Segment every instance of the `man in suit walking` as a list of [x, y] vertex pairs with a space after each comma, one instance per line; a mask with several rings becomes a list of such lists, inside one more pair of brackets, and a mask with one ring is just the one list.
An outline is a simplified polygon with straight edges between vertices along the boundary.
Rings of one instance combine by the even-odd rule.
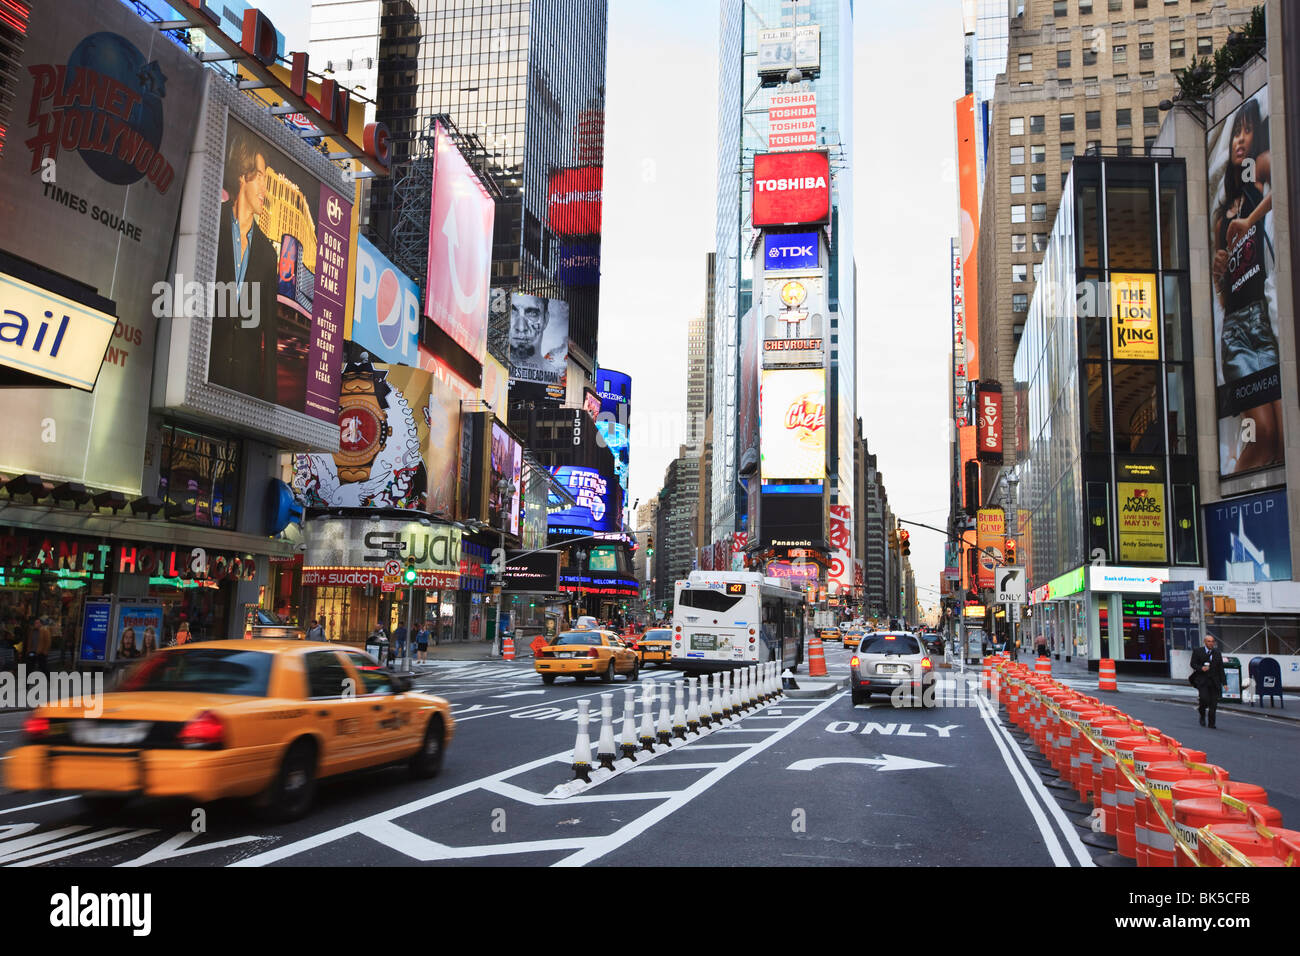
[[1217, 649], [1215, 638], [1208, 633], [1204, 639], [1204, 646], [1193, 651], [1191, 658], [1192, 673], [1189, 680], [1198, 689], [1198, 713], [1201, 725], [1206, 727], [1208, 709], [1208, 727], [1212, 729], [1216, 728], [1216, 710], [1222, 687], [1227, 683], [1221, 652]]

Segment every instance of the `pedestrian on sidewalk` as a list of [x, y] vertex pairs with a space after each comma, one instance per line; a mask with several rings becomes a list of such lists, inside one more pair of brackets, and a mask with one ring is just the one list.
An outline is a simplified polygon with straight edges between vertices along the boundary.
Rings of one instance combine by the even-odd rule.
[[1040, 633], [1035, 638], [1035, 658], [1040, 657], [1047, 656], [1047, 640], [1045, 635]]
[[427, 657], [429, 640], [429, 626], [427, 620], [420, 628], [417, 633], [415, 638], [416, 646], [418, 653], [418, 660], [422, 662], [427, 661]]
[[325, 628], [326, 618], [322, 615], [319, 619], [307, 632], [306, 639], [313, 641], [325, 642], [327, 639]]
[[1206, 634], [1203, 645], [1192, 652], [1190, 682], [1198, 691], [1198, 709], [1199, 721], [1202, 726], [1207, 726], [1207, 711], [1209, 728], [1216, 729], [1216, 711], [1222, 688], [1226, 683], [1226, 675], [1221, 654], [1216, 645], [1214, 635]]

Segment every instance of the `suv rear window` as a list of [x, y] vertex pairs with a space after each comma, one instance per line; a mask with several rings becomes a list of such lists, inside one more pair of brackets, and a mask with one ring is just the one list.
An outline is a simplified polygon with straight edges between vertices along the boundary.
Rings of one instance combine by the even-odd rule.
[[865, 639], [860, 649], [861, 653], [912, 655], [921, 653], [916, 638], [910, 635], [874, 635]]
[[273, 659], [273, 654], [259, 651], [231, 650], [205, 647], [173, 650], [151, 658], [123, 684], [122, 691], [199, 692], [261, 697], [267, 694]]

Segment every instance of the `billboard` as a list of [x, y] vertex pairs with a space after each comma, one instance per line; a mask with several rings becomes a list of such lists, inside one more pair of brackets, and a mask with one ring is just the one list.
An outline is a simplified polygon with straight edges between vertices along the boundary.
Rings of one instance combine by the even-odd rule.
[[462, 397], [458, 391], [435, 375], [430, 378], [429, 399], [426, 411], [428, 436], [424, 456], [427, 480], [426, 511], [452, 517], [457, 517], [457, 494], [459, 478], [459, 466], [463, 436], [461, 424], [461, 405]]
[[802, 70], [816, 71], [820, 69], [820, 26], [813, 25], [759, 30], [757, 40], [758, 74], [783, 74], [796, 67]]
[[853, 519], [851, 505], [843, 504], [836, 504], [829, 507], [827, 542], [831, 549], [831, 560], [828, 569], [828, 590], [832, 593], [850, 592], [854, 585], [854, 570], [852, 540]]
[[1159, 360], [1159, 324], [1156, 317], [1156, 277], [1152, 274], [1120, 273], [1112, 272], [1110, 280], [1112, 303], [1112, 356], [1116, 361]]
[[302, 584], [312, 586], [353, 586], [383, 583], [383, 570], [390, 553], [389, 545], [406, 545], [400, 552], [402, 562], [412, 559], [418, 573], [417, 586], [422, 588], [437, 587], [457, 588], [460, 583], [460, 562], [462, 551], [462, 531], [455, 526], [385, 518], [335, 518], [325, 521], [308, 521], [303, 526], [304, 551]]
[[610, 480], [595, 469], [579, 466], [558, 466], [551, 469], [557, 483], [566, 489], [576, 502], [573, 507], [553, 509], [548, 518], [548, 528], [551, 533], [567, 534], [571, 533], [584, 534], [617, 531], [618, 515], [611, 507], [614, 495]]
[[[963, 367], [955, 368], [956, 376], [968, 382], [979, 379], [978, 251], [980, 196], [979, 149], [976, 131], [974, 94], [968, 94], [955, 102], [956, 156], [958, 166], [959, 212], [957, 247], [953, 266], [959, 273], [966, 362]], [[958, 430], [959, 460], [965, 463], [976, 457], [976, 428], [962, 426]], [[973, 424], [974, 414], [966, 407], [966, 424]], [[964, 392], [958, 392], [955, 397], [959, 402]]]
[[1269, 90], [1266, 85], [1207, 131], [1208, 207], [1210, 214], [1211, 269], [1214, 293], [1212, 297], [1220, 476], [1237, 475], [1284, 463], [1276, 273], [1269, 137]]
[[764, 278], [760, 304], [763, 324], [763, 367], [799, 365], [824, 365], [825, 316], [828, 312], [825, 278], [819, 274]]
[[566, 301], [516, 293], [511, 294], [511, 318], [508, 344], [512, 384], [519, 383], [542, 386], [547, 398], [563, 402], [566, 387], [569, 332], [569, 309]]
[[602, 367], [596, 372], [596, 389], [601, 401], [601, 413], [611, 414], [622, 420], [626, 414], [624, 410], [630, 403], [630, 377], [625, 373]]
[[[826, 473], [826, 374], [824, 369], [792, 369], [788, 370], [763, 370], [761, 382], [761, 447], [762, 479], [769, 480], [823, 479]], [[764, 505], [764, 525], [768, 517]]]
[[738, 432], [737, 459], [740, 477], [748, 479], [755, 477], [760, 464], [759, 450], [760, 432], [760, 398], [759, 333], [755, 311], [752, 306], [741, 318], [740, 337], [740, 380], [738, 384]]
[[550, 230], [558, 236], [569, 237], [600, 236], [601, 232], [602, 210], [603, 166], [591, 166], [569, 169], [556, 169], [551, 172], [548, 185], [548, 222]]
[[977, 588], [993, 588], [995, 581], [995, 571], [1002, 563], [1005, 534], [1005, 517], [1002, 509], [980, 509], [977, 514], [977, 529], [976, 546], [979, 551]]
[[364, 236], [359, 235], [357, 240], [355, 289], [351, 328], [351, 340], [369, 351], [376, 362], [419, 366], [420, 292], [418, 284], [405, 275]]
[[556, 273], [557, 281], [566, 286], [579, 288], [599, 286], [601, 245], [596, 242], [560, 242], [559, 261]]
[[561, 555], [560, 551], [539, 551], [530, 553], [517, 551], [507, 551], [503, 573], [503, 591], [514, 593], [553, 593], [559, 591], [560, 562]]
[[771, 151], [808, 149], [817, 147], [817, 115], [816, 94], [811, 91], [794, 92], [773, 92], [769, 100], [769, 132], [768, 147]]
[[997, 382], [980, 382], [976, 388], [978, 443], [978, 460], [986, 462], [1001, 463], [1003, 452], [1003, 423], [1001, 386]]
[[614, 456], [616, 474], [626, 501], [630, 477], [630, 376], [611, 369], [599, 368], [596, 374], [596, 391], [600, 404], [599, 413], [596, 419], [596, 427], [599, 435]]
[[482, 368], [482, 385], [480, 391], [481, 400], [488, 404], [500, 419], [505, 419], [507, 415], [509, 375], [504, 365], [491, 355], [486, 355]]
[[408, 366], [375, 365], [368, 362], [346, 366], [338, 409], [339, 451], [333, 454], [295, 454], [292, 486], [307, 505], [315, 507], [373, 507], [426, 510], [427, 472], [424, 454], [429, 437], [431, 374]]
[[819, 151], [758, 154], [754, 157], [754, 174], [752, 223], [755, 228], [769, 226], [826, 224], [830, 221], [831, 204], [830, 171], [828, 153]]
[[1165, 521], [1165, 486], [1163, 480], [1152, 479], [1141, 481], [1119, 481], [1116, 486], [1119, 502], [1118, 516], [1119, 546], [1119, 560], [1141, 563], [1165, 564], [1167, 560]]
[[426, 281], [425, 315], [478, 362], [482, 363], [486, 348], [487, 321], [495, 204], [440, 122], [436, 129]]
[[493, 528], [518, 536], [519, 532], [522, 468], [522, 446], [499, 423], [493, 422], [490, 451], [490, 484], [488, 492], [488, 522]]
[[1292, 571], [1286, 489], [1279, 489], [1211, 503], [1205, 506], [1208, 575], [1210, 579], [1239, 582], [1287, 581], [1291, 579]]
[[824, 497], [820, 495], [763, 495], [761, 505], [762, 518], [759, 543], [761, 548], [821, 548], [825, 546], [824, 518], [825, 514]]
[[766, 273], [789, 271], [805, 273], [814, 272], [820, 267], [819, 250], [819, 237], [817, 232], [764, 232], [763, 237], [763, 266]]
[[[57, 422], [57, 442], [39, 427], [7, 429], [0, 447], [0, 471], [74, 481], [135, 495], [141, 492], [156, 327], [153, 284], [167, 280], [178, 211], [188, 175], [188, 154], [203, 88], [203, 65], [123, 4], [109, 0], [67, 0], [32, 5], [22, 50], [5, 85], [13, 107], [0, 164], [0, 248], [105, 295], [92, 317], [58, 309], [64, 299], [81, 297], [62, 290], [42, 302], [51, 289], [43, 277], [13, 275], [0, 288], [1, 336], [11, 360], [17, 347], [26, 372], [53, 380], [66, 379], [71, 388], [11, 386], [4, 389], [5, 414], [9, 422]], [[24, 337], [19, 319], [1, 310], [14, 310], [30, 320]], [[59, 315], [42, 339], [45, 311]], [[70, 318], [56, 350], [64, 313]]]
[[232, 116], [228, 119], [222, 170], [222, 194], [216, 226], [216, 284], [235, 290], [240, 305], [239, 316], [213, 316], [208, 365], [208, 382], [326, 422], [336, 420], [342, 362], [342, 333], [346, 311], [348, 257], [350, 253], [351, 202], [320, 181], [263, 136]]

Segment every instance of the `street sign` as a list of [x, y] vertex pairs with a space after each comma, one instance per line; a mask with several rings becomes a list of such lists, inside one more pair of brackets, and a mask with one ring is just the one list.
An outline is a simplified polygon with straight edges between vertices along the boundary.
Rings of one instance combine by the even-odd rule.
[[996, 601], [1000, 603], [1013, 604], [1022, 604], [1027, 603], [1027, 596], [1025, 575], [1023, 567], [1004, 567], [997, 569], [995, 576], [995, 589], [997, 593]]
[[381, 593], [388, 593], [395, 592], [396, 588], [396, 580], [390, 582], [386, 580], [381, 584]]
[[395, 559], [388, 559], [384, 566], [384, 573], [386, 577], [400, 577], [402, 570], [400, 562]]

